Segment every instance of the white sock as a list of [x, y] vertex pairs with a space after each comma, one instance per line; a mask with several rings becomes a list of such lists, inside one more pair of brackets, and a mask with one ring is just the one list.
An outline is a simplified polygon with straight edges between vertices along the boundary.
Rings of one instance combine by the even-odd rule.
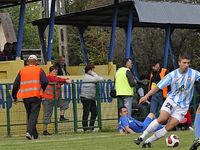
[[152, 132], [157, 128], [159, 124], [157, 120], [158, 119], [156, 119], [152, 121], [146, 129], [147, 130], [143, 131], [143, 134], [139, 137], [143, 139], [144, 139], [146, 135], [147, 135]]
[[145, 141], [145, 143], [149, 143], [150, 142], [151, 143], [156, 140], [157, 140], [162, 137], [167, 133], [167, 131], [164, 126], [163, 128], [157, 131], [150, 137]]

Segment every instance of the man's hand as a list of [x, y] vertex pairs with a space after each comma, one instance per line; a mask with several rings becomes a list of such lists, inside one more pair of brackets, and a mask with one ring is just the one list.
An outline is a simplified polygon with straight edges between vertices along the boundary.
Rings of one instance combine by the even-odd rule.
[[13, 99], [14, 104], [16, 105], [18, 101], [17, 99]]
[[148, 100], [148, 96], [146, 94], [144, 97], [140, 98], [139, 103], [139, 104], [143, 104], [144, 103]]

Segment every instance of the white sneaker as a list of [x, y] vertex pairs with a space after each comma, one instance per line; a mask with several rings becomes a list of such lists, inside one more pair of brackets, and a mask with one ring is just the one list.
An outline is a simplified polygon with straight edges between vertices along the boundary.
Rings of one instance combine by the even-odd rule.
[[26, 134], [26, 138], [29, 140], [32, 140], [32, 136], [27, 132]]
[[194, 131], [194, 129], [190, 126], [188, 128], [190, 131]]

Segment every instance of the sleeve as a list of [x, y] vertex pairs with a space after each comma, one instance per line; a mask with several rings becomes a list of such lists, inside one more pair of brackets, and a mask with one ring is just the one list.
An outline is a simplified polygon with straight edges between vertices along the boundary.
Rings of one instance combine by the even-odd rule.
[[200, 82], [200, 72], [198, 71], [196, 71], [196, 81]]
[[43, 92], [46, 88], [48, 84], [48, 80], [44, 71], [42, 70], [41, 69], [40, 78], [41, 86], [43, 90]]
[[98, 75], [98, 74], [93, 71], [92, 72], [92, 76], [93, 76], [95, 81], [102, 81], [103, 79], [104, 78]]
[[128, 126], [129, 128], [129, 124], [128, 119], [125, 115], [124, 117], [121, 117], [121, 126], [124, 128]]
[[130, 86], [132, 87], [137, 86], [137, 82], [130, 70], [127, 70], [126, 72], [126, 76], [128, 80]]
[[171, 84], [172, 80], [171, 74], [170, 73], [166, 75], [163, 79], [159, 81], [157, 85], [159, 89], [163, 89], [165, 87]]
[[19, 72], [14, 82], [12, 91], [12, 95], [13, 99], [17, 99], [17, 94], [20, 87], [20, 74]]

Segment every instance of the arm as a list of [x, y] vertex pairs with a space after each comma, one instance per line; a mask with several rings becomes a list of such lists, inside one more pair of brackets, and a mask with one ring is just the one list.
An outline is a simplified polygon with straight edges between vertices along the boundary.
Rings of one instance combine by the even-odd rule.
[[149, 91], [146, 95], [139, 100], [139, 104], [142, 104], [146, 102], [149, 98], [151, 96], [157, 92], [158, 90], [159, 92], [159, 90], [158, 86], [155, 86], [154, 88]]
[[17, 100], [17, 93], [20, 87], [20, 75], [19, 72], [14, 82], [12, 92], [12, 96], [15, 101]]
[[137, 86], [137, 82], [130, 70], [127, 70], [126, 72], [126, 76], [128, 80], [130, 86], [132, 87]]
[[46, 88], [48, 84], [48, 80], [44, 71], [42, 70], [41, 69], [40, 78], [41, 86], [43, 90], [43, 92]]
[[128, 127], [130, 126], [125, 126], [125, 132], [132, 134], [136, 134], [135, 133], [131, 128]]

